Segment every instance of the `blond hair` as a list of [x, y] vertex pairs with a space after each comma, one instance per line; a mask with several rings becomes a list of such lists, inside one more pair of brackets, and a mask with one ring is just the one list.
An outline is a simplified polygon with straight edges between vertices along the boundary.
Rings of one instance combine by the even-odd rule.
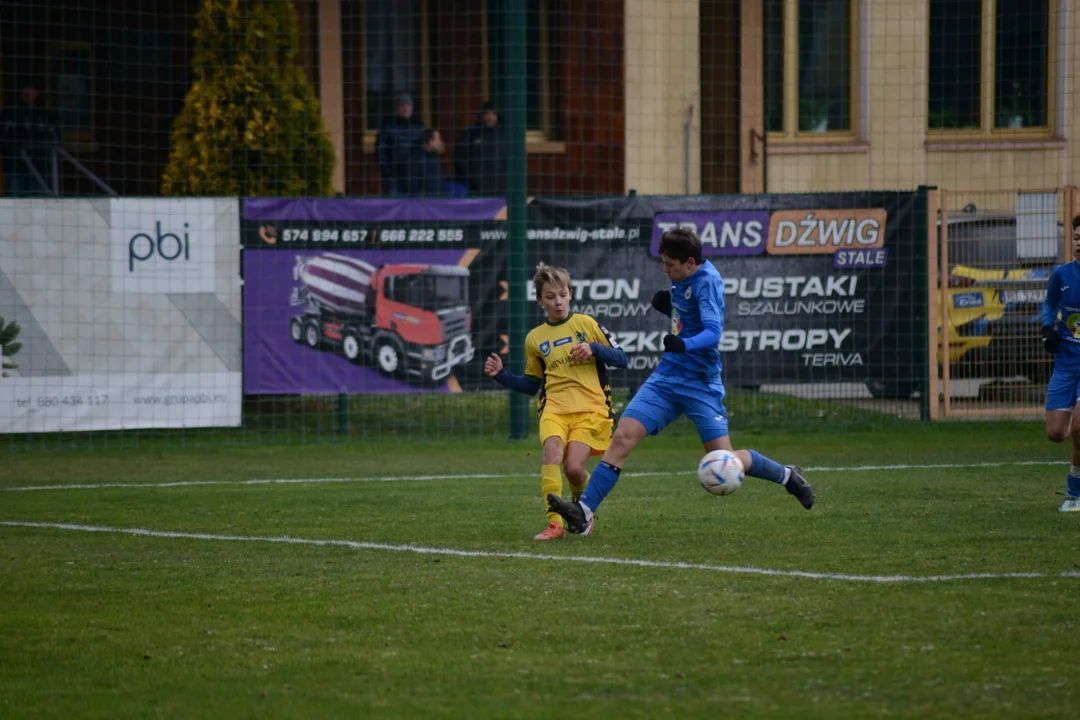
[[535, 274], [533, 278], [533, 282], [537, 297], [541, 296], [544, 284], [550, 284], [557, 288], [565, 288], [569, 289], [571, 285], [571, 277], [569, 272], [565, 268], [549, 265], [541, 261], [537, 266]]

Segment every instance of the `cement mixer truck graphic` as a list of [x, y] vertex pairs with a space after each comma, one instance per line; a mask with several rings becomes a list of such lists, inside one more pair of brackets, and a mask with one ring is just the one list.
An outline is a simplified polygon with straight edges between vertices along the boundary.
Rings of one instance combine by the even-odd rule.
[[315, 349], [332, 348], [354, 363], [375, 366], [381, 373], [417, 384], [442, 381], [455, 367], [470, 362], [475, 352], [470, 335], [471, 313], [468, 304], [469, 269], [453, 265], [414, 264], [385, 264], [378, 268], [360, 259], [337, 253], [325, 253], [312, 256], [298, 256], [292, 273], [301, 286], [294, 289], [290, 304], [305, 306], [305, 312], [290, 319], [289, 329], [292, 340]]

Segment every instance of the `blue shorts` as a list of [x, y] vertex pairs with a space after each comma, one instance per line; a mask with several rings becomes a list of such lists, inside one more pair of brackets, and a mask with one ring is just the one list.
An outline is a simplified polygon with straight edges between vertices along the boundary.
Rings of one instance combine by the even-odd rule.
[[1047, 392], [1045, 409], [1049, 411], [1056, 410], [1072, 411], [1080, 395], [1080, 366], [1070, 365], [1064, 366], [1060, 363], [1056, 363], [1049, 381]]
[[641, 423], [651, 435], [655, 435], [681, 415], [686, 415], [694, 424], [703, 443], [729, 435], [726, 409], [723, 403], [725, 392], [723, 384], [718, 380], [711, 382], [690, 378], [660, 375], [653, 373], [633, 397], [621, 417], [630, 417]]

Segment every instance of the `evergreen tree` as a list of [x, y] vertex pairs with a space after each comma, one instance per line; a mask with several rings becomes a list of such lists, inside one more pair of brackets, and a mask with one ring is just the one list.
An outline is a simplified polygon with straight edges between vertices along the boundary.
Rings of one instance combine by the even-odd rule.
[[171, 158], [162, 178], [164, 195], [237, 196], [330, 196], [335, 154], [321, 114], [319, 99], [295, 59], [299, 40], [298, 20], [291, 0], [204, 0], [195, 31], [194, 81], [173, 127]]

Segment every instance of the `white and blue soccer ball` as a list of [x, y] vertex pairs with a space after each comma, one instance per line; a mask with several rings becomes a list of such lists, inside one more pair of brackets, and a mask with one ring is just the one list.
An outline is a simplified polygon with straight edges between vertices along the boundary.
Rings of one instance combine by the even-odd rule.
[[744, 466], [736, 454], [727, 450], [717, 450], [709, 453], [700, 461], [698, 468], [698, 479], [703, 488], [711, 494], [719, 496], [730, 495], [741, 487], [744, 476]]

